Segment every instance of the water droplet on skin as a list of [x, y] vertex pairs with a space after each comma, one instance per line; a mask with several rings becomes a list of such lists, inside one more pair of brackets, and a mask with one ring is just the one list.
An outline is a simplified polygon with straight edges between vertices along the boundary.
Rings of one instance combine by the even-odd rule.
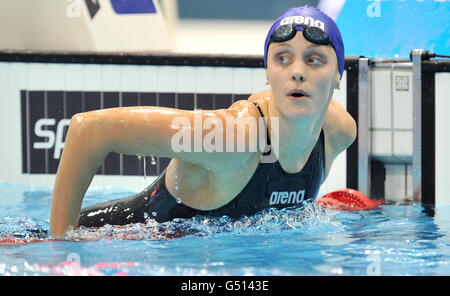
[[174, 186], [175, 190], [179, 190], [179, 186], [177, 185]]
[[146, 178], [146, 159], [144, 156], [143, 160], [143, 164], [144, 176], [144, 181]]

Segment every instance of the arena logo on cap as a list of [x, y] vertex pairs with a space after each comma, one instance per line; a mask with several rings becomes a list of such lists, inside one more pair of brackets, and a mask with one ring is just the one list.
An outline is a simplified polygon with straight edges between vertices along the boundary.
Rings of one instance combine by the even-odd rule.
[[312, 26], [320, 28], [324, 31], [325, 31], [325, 26], [323, 22], [319, 20], [317, 20], [311, 17], [297, 16], [288, 16], [290, 17], [283, 18], [280, 23], [280, 27], [282, 25], [292, 24], [294, 23], [299, 24], [303, 24], [307, 26]]

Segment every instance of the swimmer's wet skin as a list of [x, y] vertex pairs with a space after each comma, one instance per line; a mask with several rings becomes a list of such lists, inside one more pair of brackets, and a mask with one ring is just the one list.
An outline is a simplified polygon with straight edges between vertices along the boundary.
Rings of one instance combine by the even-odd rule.
[[[305, 166], [300, 172], [292, 174], [285, 172], [278, 161], [274, 163], [260, 163], [252, 177], [242, 191], [229, 203], [215, 210], [203, 211], [189, 207], [183, 204], [169, 192], [165, 184], [166, 171], [151, 185], [142, 192], [134, 196], [107, 202], [82, 209], [78, 226], [97, 227], [107, 224], [116, 225], [123, 225], [133, 223], [143, 223], [148, 216], [159, 222], [163, 222], [178, 218], [190, 218], [196, 215], [225, 216], [236, 218], [246, 215], [252, 215], [269, 208], [282, 208], [302, 205], [303, 201], [314, 199], [317, 195], [324, 178], [325, 169], [324, 136], [323, 130]], [[265, 152], [269, 156], [271, 151]], [[254, 103], [259, 110], [259, 106]], [[267, 144], [270, 145], [270, 139]]]
[[[246, 152], [174, 152], [171, 140], [181, 127], [172, 125], [175, 118], [183, 118], [192, 123], [196, 113], [192, 111], [158, 107], [129, 107], [100, 110], [77, 114], [72, 118], [56, 179], [53, 195], [50, 228], [53, 237], [63, 237], [69, 227], [144, 222], [148, 217], [160, 222], [200, 215], [239, 217], [245, 215], [252, 215], [264, 209], [301, 206], [302, 202], [316, 198], [320, 186], [326, 178], [335, 158], [353, 142], [356, 136], [355, 120], [332, 98], [334, 89], [338, 89], [344, 66], [344, 48], [339, 30], [333, 20], [316, 8], [307, 6], [289, 9], [278, 18], [270, 30], [265, 43], [265, 59], [267, 83], [272, 89], [252, 95], [249, 99], [236, 102], [228, 109], [204, 111], [204, 121], [209, 120], [226, 122], [227, 118], [238, 119], [252, 119], [267, 118], [267, 143], [272, 150], [249, 151], [248, 129], [245, 129]], [[125, 154], [173, 158], [166, 170], [147, 188], [137, 195], [87, 207], [80, 211], [83, 197], [95, 173], [105, 157], [112, 151]], [[274, 161], [262, 162], [267, 153], [276, 156]], [[239, 121], [234, 129], [241, 128]], [[209, 131], [202, 130], [203, 136]], [[189, 131], [193, 130], [191, 123]]]

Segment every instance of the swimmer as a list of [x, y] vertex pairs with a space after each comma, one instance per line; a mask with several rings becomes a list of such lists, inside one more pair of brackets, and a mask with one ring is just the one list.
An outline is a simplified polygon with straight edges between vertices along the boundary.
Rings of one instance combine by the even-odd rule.
[[[316, 199], [321, 184], [325, 181], [335, 158], [352, 144], [356, 136], [356, 125], [354, 119], [332, 97], [334, 90], [339, 88], [345, 63], [344, 47], [340, 32], [334, 21], [318, 9], [308, 6], [288, 9], [277, 19], [268, 32], [264, 50], [267, 83], [271, 89], [251, 95], [247, 100], [237, 101], [227, 109], [202, 111], [201, 121], [225, 125], [228, 119], [235, 119], [234, 126], [237, 131], [247, 121], [238, 119], [266, 119], [262, 134], [266, 134], [267, 150], [261, 148], [237, 152], [236, 134], [230, 138], [227, 130], [223, 129], [223, 147], [229, 144], [235, 148], [234, 152], [204, 151], [174, 151], [172, 141], [180, 130], [198, 134], [205, 138], [210, 131], [205, 129], [195, 130], [195, 116], [199, 112], [152, 106], [125, 107], [106, 109], [77, 114], [72, 117], [54, 186], [50, 222], [50, 231], [53, 237], [63, 237], [69, 228], [78, 226], [97, 227], [107, 224], [116, 225], [145, 222], [149, 218], [161, 222], [202, 215], [238, 217], [252, 215], [264, 209], [300, 206], [302, 202]], [[110, 152], [114, 152], [132, 155], [168, 157], [171, 161], [165, 171], [148, 187], [136, 195], [102, 203], [81, 209], [83, 198], [97, 170]], [[245, 148], [251, 147], [254, 138], [249, 137], [250, 129], [244, 126]], [[176, 118], [181, 118], [191, 124], [182, 127], [173, 123]], [[276, 157], [273, 161], [262, 161], [263, 157], [274, 153]]]

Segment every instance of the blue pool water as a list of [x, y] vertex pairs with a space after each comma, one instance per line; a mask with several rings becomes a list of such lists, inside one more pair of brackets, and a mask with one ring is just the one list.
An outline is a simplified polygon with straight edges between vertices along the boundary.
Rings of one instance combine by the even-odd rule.
[[[450, 207], [437, 207], [432, 216], [420, 205], [384, 205], [377, 210], [353, 212], [345, 212], [323, 209], [315, 203], [305, 205], [305, 210], [292, 209], [282, 211], [272, 210], [233, 222], [225, 217], [210, 219], [204, 218], [182, 219], [158, 225], [151, 220], [147, 223], [119, 227], [107, 226], [97, 229], [80, 229], [72, 231], [67, 241], [47, 241], [17, 245], [0, 245], [0, 275], [450, 275]], [[0, 238], [12, 233], [17, 237], [43, 237], [42, 233], [48, 230], [51, 200], [51, 188], [0, 183]], [[131, 194], [123, 189], [111, 188], [104, 190], [89, 190], [82, 206]], [[167, 239], [167, 236], [181, 232], [189, 233], [183, 237]]]

